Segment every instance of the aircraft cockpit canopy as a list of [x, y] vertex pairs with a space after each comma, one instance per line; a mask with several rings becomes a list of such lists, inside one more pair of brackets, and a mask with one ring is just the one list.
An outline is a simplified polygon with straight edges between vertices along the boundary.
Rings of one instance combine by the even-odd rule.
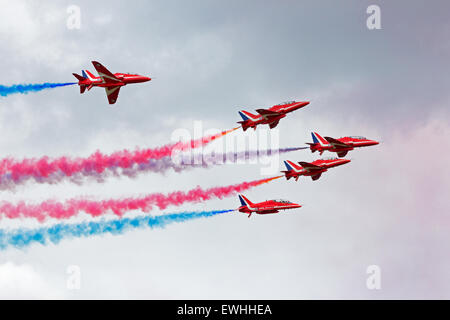
[[279, 203], [283, 203], [290, 204], [291, 202], [286, 200], [280, 199], [274, 199], [276, 200], [272, 200]]
[[295, 103], [295, 101], [286, 101], [288, 102], [283, 102], [276, 105], [278, 106], [285, 105]]

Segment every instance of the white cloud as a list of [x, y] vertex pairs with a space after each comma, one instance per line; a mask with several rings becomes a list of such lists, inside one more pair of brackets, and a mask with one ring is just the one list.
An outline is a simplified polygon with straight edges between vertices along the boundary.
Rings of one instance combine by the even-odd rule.
[[60, 288], [56, 288], [55, 286], [44, 279], [32, 266], [27, 264], [17, 265], [11, 262], [8, 262], [0, 265], [0, 299], [60, 299], [64, 298], [64, 295]]

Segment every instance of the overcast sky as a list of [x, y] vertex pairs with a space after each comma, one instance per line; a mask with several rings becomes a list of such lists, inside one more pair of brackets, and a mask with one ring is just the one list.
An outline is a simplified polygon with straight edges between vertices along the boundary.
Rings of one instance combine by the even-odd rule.
[[[3, 84], [75, 81], [70, 73], [92, 68], [90, 61], [98, 60], [113, 72], [133, 72], [153, 77], [153, 81], [122, 88], [117, 104], [110, 108], [103, 89], [95, 88], [81, 96], [77, 87], [65, 87], [24, 95], [0, 96], [0, 149], [3, 156], [24, 157], [69, 155], [82, 157], [98, 150], [108, 153], [125, 148], [154, 147], [169, 143], [174, 130], [183, 128], [193, 132], [194, 121], [201, 121], [204, 129], [230, 129], [240, 120], [237, 111], [268, 107], [286, 100], [309, 100], [311, 104], [282, 120], [278, 127], [281, 147], [301, 146], [310, 140], [311, 130], [330, 136], [361, 135], [382, 141], [381, 145], [348, 153], [352, 163], [328, 171], [317, 181], [301, 177], [298, 182], [279, 180], [244, 193], [254, 202], [271, 198], [284, 198], [302, 204], [303, 208], [276, 215], [251, 217], [235, 213], [173, 225], [161, 230], [137, 230], [118, 236], [102, 236], [62, 241], [59, 245], [34, 245], [22, 250], [12, 248], [0, 253], [0, 298], [211, 298], [249, 299], [352, 298], [450, 298], [450, 207], [448, 199], [450, 188], [450, 142], [449, 83], [449, 1], [220, 1], [0, 1], [0, 67]], [[66, 182], [55, 185], [30, 183], [0, 193], [0, 200], [34, 202], [88, 195], [102, 199], [230, 184], [261, 178], [261, 164], [239, 164], [163, 175], [143, 174], [134, 179], [124, 177], [108, 179], [105, 183], [87, 182], [80, 186]], [[164, 212], [237, 208], [239, 201], [234, 197], [168, 209]], [[373, 3], [381, 7], [381, 30], [368, 30], [366, 8]], [[66, 269], [70, 264], [81, 267], [81, 290], [68, 290]], [[381, 290], [368, 290], [366, 268], [372, 264], [381, 267]], [[312, 161], [319, 156], [305, 149], [276, 158], [281, 168], [282, 160]], [[67, 29], [69, 5], [78, 5], [81, 11], [81, 29]], [[5, 229], [28, 223], [4, 220], [0, 221]]]

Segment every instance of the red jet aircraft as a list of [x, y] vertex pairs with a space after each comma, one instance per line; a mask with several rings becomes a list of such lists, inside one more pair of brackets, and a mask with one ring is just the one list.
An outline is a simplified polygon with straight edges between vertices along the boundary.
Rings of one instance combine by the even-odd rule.
[[88, 92], [92, 87], [96, 86], [105, 88], [107, 97], [110, 104], [114, 104], [117, 100], [119, 93], [121, 87], [126, 85], [130, 83], [135, 83], [146, 82], [151, 80], [151, 78], [135, 74], [131, 74], [117, 73], [113, 74], [107, 69], [103, 65], [96, 61], [92, 61], [92, 63], [99, 75], [99, 77], [94, 76], [92, 73], [87, 70], [82, 70], [82, 76], [75, 73], [72, 74], [79, 80], [78, 84], [80, 87], [80, 94], [84, 93], [87, 87]]
[[298, 204], [297, 204], [284, 200], [270, 200], [263, 202], [257, 203], [253, 203], [244, 196], [239, 194], [239, 199], [242, 205], [237, 209], [241, 212], [246, 213], [247, 212], [249, 219], [252, 213], [262, 214], [266, 214], [277, 213], [281, 210], [293, 209], [302, 207]]
[[358, 147], [365, 147], [369, 146], [378, 145], [379, 142], [365, 138], [366, 137], [352, 136], [344, 137], [337, 139], [329, 137], [321, 137], [317, 132], [312, 132], [313, 143], [307, 143], [310, 147], [310, 149], [313, 153], [317, 151], [321, 154], [326, 150], [332, 152], [336, 152], [339, 157], [343, 157], [351, 150]]
[[312, 180], [318, 180], [323, 172], [325, 172], [330, 168], [342, 165], [350, 162], [352, 160], [344, 159], [332, 158], [334, 159], [322, 159], [316, 160], [311, 163], [305, 162], [298, 162], [300, 166], [288, 160], [284, 161], [287, 171], [282, 171], [285, 175], [286, 179], [295, 178], [296, 182], [300, 176], [311, 176]]
[[307, 101], [300, 102], [292, 101], [282, 103], [274, 106], [268, 109], [257, 109], [256, 112], [260, 115], [256, 115], [249, 112], [243, 110], [238, 112], [244, 121], [237, 122], [242, 125], [243, 130], [245, 131], [249, 128], [253, 128], [256, 130], [257, 125], [264, 124], [268, 124], [271, 129], [276, 127], [281, 119], [285, 117], [287, 113], [289, 113], [300, 108], [304, 107], [310, 103]]

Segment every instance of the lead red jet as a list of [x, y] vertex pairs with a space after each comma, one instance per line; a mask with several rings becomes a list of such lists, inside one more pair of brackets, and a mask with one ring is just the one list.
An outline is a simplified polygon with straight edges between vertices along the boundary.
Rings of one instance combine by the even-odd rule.
[[344, 157], [347, 153], [355, 148], [371, 146], [380, 144], [378, 141], [368, 139], [364, 137], [356, 136], [352, 136], [344, 137], [337, 139], [329, 137], [321, 137], [317, 132], [312, 132], [311, 135], [312, 135], [313, 143], [307, 143], [310, 147], [313, 154], [317, 150], [321, 156], [324, 151], [336, 152], [339, 157]]
[[243, 131], [245, 131], [249, 128], [254, 128], [256, 131], [256, 127], [261, 124], [268, 124], [271, 129], [276, 127], [281, 119], [285, 117], [287, 113], [291, 112], [304, 107], [311, 102], [305, 101], [298, 102], [294, 101], [290, 101], [275, 105], [268, 109], [257, 109], [256, 111], [258, 115], [253, 114], [244, 110], [238, 112], [243, 120], [238, 122], [242, 127]]
[[131, 83], [137, 83], [146, 82], [151, 80], [151, 78], [144, 76], [136, 74], [132, 74], [118, 73], [113, 74], [107, 69], [103, 65], [96, 61], [92, 61], [92, 63], [99, 75], [99, 77], [94, 76], [92, 73], [87, 70], [82, 70], [82, 76], [75, 73], [72, 74], [79, 80], [78, 84], [80, 87], [80, 94], [84, 93], [87, 88], [88, 92], [93, 86], [105, 88], [106, 93], [109, 103], [109, 104], [113, 104], [117, 101], [119, 93], [121, 87]]
[[295, 178], [296, 182], [300, 176], [311, 176], [313, 181], [318, 180], [323, 172], [325, 172], [330, 168], [342, 165], [350, 162], [352, 160], [344, 159], [332, 158], [334, 159], [322, 159], [316, 160], [310, 163], [306, 162], [298, 162], [298, 165], [288, 160], [284, 161], [287, 171], [282, 171], [285, 175], [286, 179]]
[[258, 203], [253, 203], [244, 196], [239, 194], [239, 199], [242, 205], [238, 209], [238, 211], [248, 214], [249, 219], [252, 213], [263, 214], [268, 214], [277, 213], [281, 210], [285, 210], [299, 208], [301, 207], [301, 205], [284, 200], [270, 200]]

